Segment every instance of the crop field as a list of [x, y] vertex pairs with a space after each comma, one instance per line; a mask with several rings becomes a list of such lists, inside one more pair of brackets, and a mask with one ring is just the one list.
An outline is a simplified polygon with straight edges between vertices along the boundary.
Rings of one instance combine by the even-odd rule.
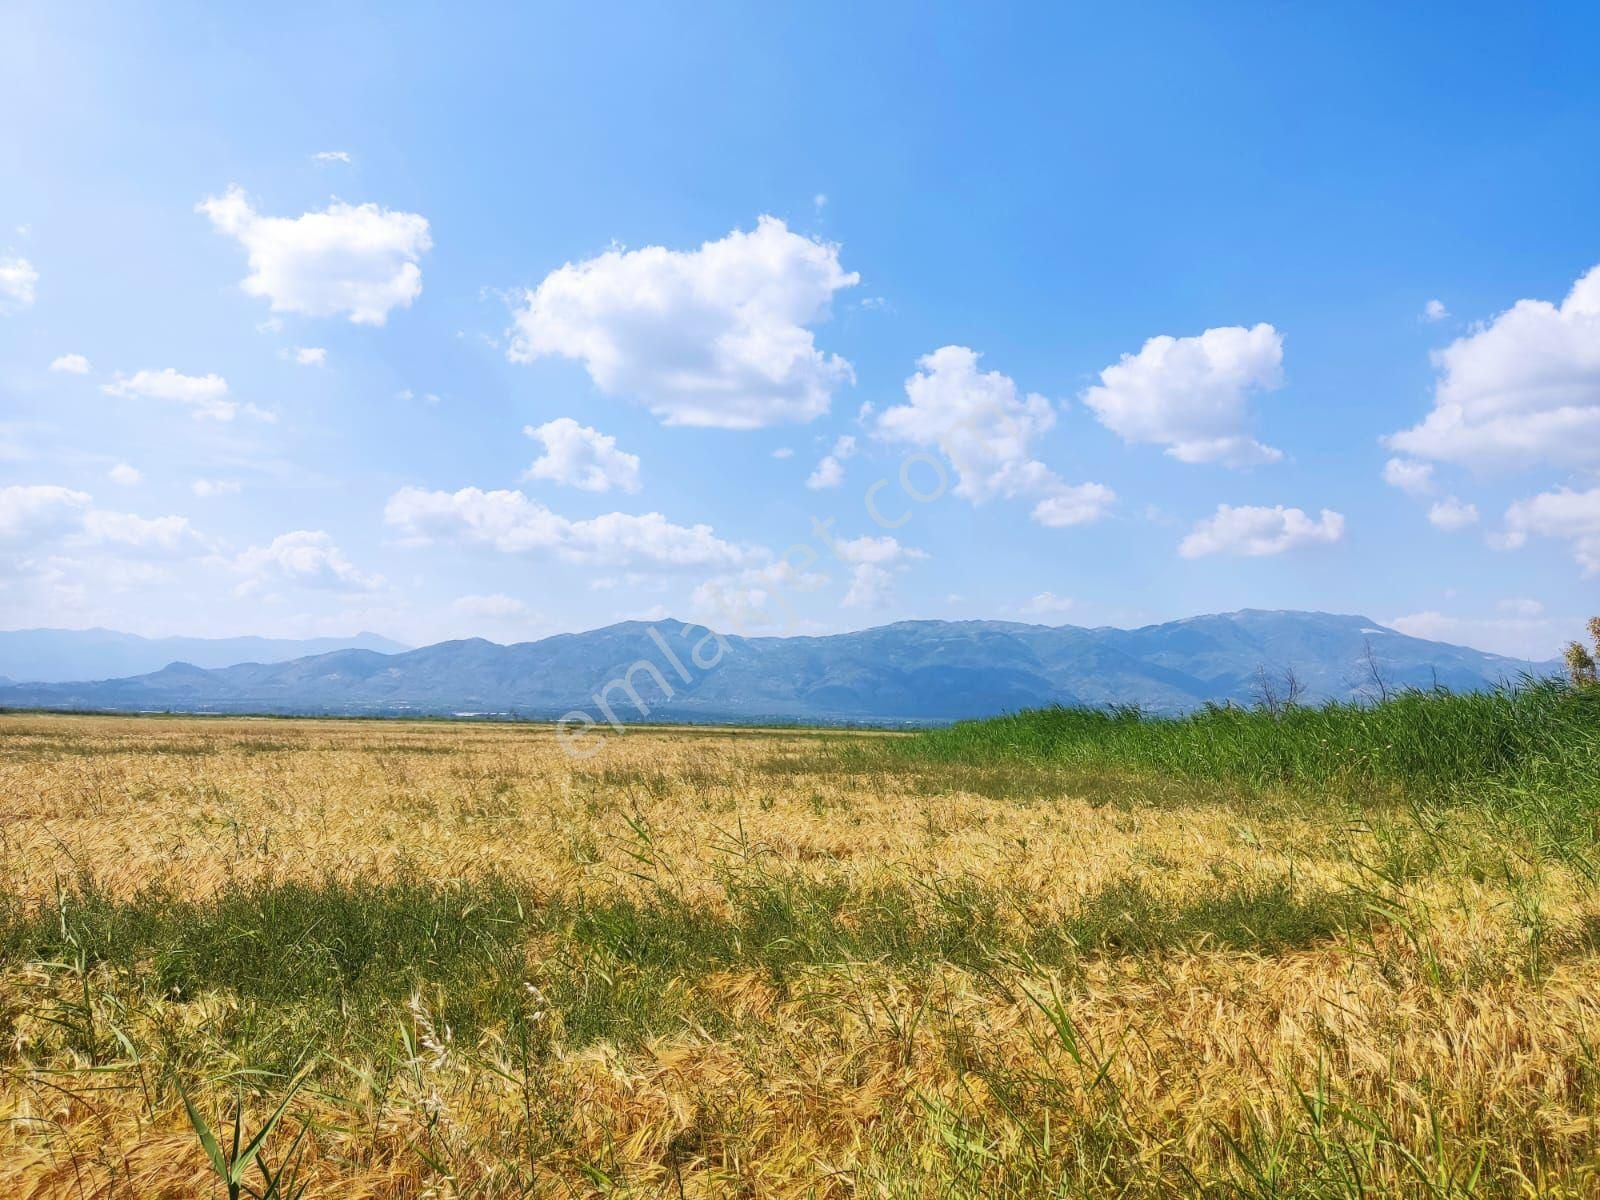
[[592, 759], [576, 760], [536, 725], [0, 715], [0, 1197], [760, 1197], [1600, 1197], [1600, 708], [1590, 690], [1551, 685], [1484, 698], [1410, 694], [1371, 708], [1210, 713], [1180, 723], [1057, 710], [919, 735], [648, 729], [613, 735]]

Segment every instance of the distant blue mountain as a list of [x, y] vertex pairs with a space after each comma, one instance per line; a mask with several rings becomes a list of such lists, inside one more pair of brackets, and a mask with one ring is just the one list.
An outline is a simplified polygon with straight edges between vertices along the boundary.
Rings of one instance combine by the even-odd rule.
[[116, 678], [152, 672], [179, 660], [210, 669], [246, 662], [274, 663], [346, 649], [365, 649], [394, 654], [409, 647], [372, 633], [360, 633], [350, 638], [275, 639], [256, 637], [216, 638], [169, 637], [153, 639], [101, 628], [79, 630], [43, 629], [0, 631], [0, 676], [9, 682], [50, 682]]
[[[0, 706], [122, 710], [367, 714], [498, 714], [550, 719], [577, 708], [599, 715], [602, 699], [621, 720], [926, 724], [1049, 704], [1088, 705], [1131, 704], [1153, 712], [1178, 713], [1211, 703], [1256, 701], [1263, 671], [1282, 693], [1284, 672], [1293, 671], [1310, 702], [1368, 696], [1382, 686], [1479, 690], [1554, 667], [1406, 636], [1364, 617], [1249, 610], [1127, 630], [977, 621], [908, 621], [858, 632], [816, 637], [726, 637], [721, 649], [703, 628], [672, 621], [632, 622], [508, 646], [477, 639], [447, 642], [394, 654], [357, 647], [279, 662], [250, 662], [211, 668], [185, 661], [129, 678], [0, 686]], [[0, 656], [0, 670], [16, 679], [21, 673]]]

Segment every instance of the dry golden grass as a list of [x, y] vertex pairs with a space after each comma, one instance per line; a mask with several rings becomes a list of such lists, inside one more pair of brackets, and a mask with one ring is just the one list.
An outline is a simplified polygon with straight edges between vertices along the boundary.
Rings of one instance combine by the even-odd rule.
[[[216, 1127], [243, 1081], [246, 1135], [275, 1107], [303, 1050], [315, 1055], [306, 1085], [266, 1145], [274, 1168], [306, 1129], [296, 1160], [308, 1197], [592, 1195], [722, 1197], [1167, 1196], [1178, 1195], [1600, 1196], [1600, 960], [1591, 890], [1509, 827], [1470, 809], [1362, 808], [1336, 797], [1234, 794], [1165, 780], [1087, 778], [1063, 770], [924, 765], [886, 753], [873, 735], [632, 730], [588, 762], [572, 762], [545, 729], [500, 725], [0, 716], [0, 1197], [222, 1195], [184, 1110], [183, 1090]], [[444, 897], [413, 951], [387, 944], [353, 958], [349, 942], [432, 888]], [[274, 941], [291, 912], [314, 914], [286, 949]]]

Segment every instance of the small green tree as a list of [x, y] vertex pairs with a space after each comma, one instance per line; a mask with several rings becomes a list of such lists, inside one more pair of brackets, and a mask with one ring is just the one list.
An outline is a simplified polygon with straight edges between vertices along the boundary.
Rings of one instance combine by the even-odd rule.
[[1563, 654], [1574, 687], [1588, 687], [1600, 685], [1600, 670], [1597, 666], [1596, 657], [1600, 655], [1600, 616], [1589, 620], [1588, 629], [1596, 649], [1593, 654], [1579, 641], [1570, 642]]

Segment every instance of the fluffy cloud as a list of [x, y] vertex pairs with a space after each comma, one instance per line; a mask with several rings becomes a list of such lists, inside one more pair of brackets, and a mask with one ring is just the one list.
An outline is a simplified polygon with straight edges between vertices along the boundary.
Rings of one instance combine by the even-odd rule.
[[1308, 546], [1336, 543], [1344, 537], [1344, 517], [1340, 513], [1323, 509], [1318, 520], [1312, 520], [1302, 509], [1285, 507], [1235, 506], [1221, 504], [1212, 517], [1200, 521], [1180, 544], [1179, 554], [1187, 559], [1216, 554], [1254, 557], [1273, 555]]
[[638, 456], [620, 451], [613, 436], [605, 435], [568, 417], [561, 417], [537, 427], [525, 425], [524, 434], [544, 444], [544, 453], [527, 469], [526, 478], [544, 480], [592, 492], [605, 492], [614, 487], [627, 492], [637, 492], [640, 487], [640, 460]]
[[896, 538], [887, 535], [879, 536], [864, 535], [853, 539], [839, 539], [831, 542], [830, 548], [841, 561], [851, 565], [886, 565], [899, 563], [909, 560], [927, 558], [926, 553], [918, 549], [904, 546]]
[[634, 515], [615, 512], [584, 520], [569, 520], [517, 491], [464, 488], [453, 493], [408, 487], [396, 492], [387, 503], [384, 519], [409, 539], [420, 542], [447, 541], [489, 546], [503, 553], [553, 552], [574, 561], [648, 565], [663, 568], [701, 568], [724, 569], [742, 566], [760, 554], [717, 538], [709, 525], [684, 526], [669, 523], [659, 512]]
[[1479, 512], [1474, 504], [1464, 503], [1454, 496], [1449, 496], [1431, 506], [1427, 515], [1430, 522], [1436, 527], [1449, 532], [1459, 531], [1479, 521]]
[[305, 587], [350, 591], [372, 591], [384, 585], [384, 577], [363, 573], [351, 562], [324, 531], [297, 530], [278, 535], [269, 545], [252, 547], [239, 554], [234, 562], [235, 568], [247, 577], [238, 590], [243, 594], [249, 594], [271, 583], [283, 582]]
[[1127, 355], [1101, 372], [1101, 383], [1085, 391], [1083, 400], [1105, 426], [1129, 442], [1165, 445], [1167, 454], [1186, 463], [1215, 463], [1236, 468], [1280, 461], [1283, 453], [1252, 438], [1248, 399], [1253, 392], [1273, 390], [1282, 384], [1282, 337], [1272, 325], [1262, 323], [1251, 328], [1225, 327], [1209, 329], [1194, 337], [1157, 336], [1146, 341], [1137, 355]]
[[321, 366], [326, 364], [327, 352], [325, 348], [317, 347], [297, 347], [286, 353], [297, 365], [306, 366]]
[[638, 398], [667, 424], [749, 429], [791, 420], [807, 421], [827, 412], [835, 388], [854, 379], [849, 362], [818, 350], [810, 327], [827, 317], [834, 293], [859, 281], [839, 264], [839, 247], [792, 233], [781, 220], [762, 216], [753, 232], [735, 231], [694, 251], [673, 251], [657, 245], [634, 251], [613, 249], [597, 257], [561, 267], [524, 295], [510, 334], [508, 358], [519, 363], [554, 355], [581, 360], [602, 393]]
[[[1432, 464], [1404, 458], [1390, 458], [1385, 465], [1383, 477], [1387, 484], [1415, 497], [1430, 497], [1438, 492]], [[1450, 495], [1432, 504], [1427, 513], [1428, 520], [1436, 527], [1448, 532], [1458, 531], [1476, 523], [1480, 517], [1475, 505], [1461, 501], [1457, 496]]]
[[31, 306], [35, 299], [35, 290], [39, 277], [38, 272], [27, 259], [18, 257], [0, 259], [0, 315], [12, 315]]
[[1500, 543], [1507, 548], [1515, 548], [1525, 543], [1529, 536], [1568, 540], [1572, 545], [1575, 557], [1585, 576], [1600, 575], [1600, 487], [1583, 492], [1561, 488], [1515, 502], [1505, 514], [1505, 533]]
[[871, 609], [886, 607], [893, 598], [893, 577], [889, 570], [876, 564], [863, 563], [853, 569], [849, 587], [841, 601], [841, 607]]
[[1393, 448], [1415, 456], [1477, 467], [1519, 468], [1540, 465], [1600, 467], [1600, 269], [1598, 265], [1577, 281], [1561, 305], [1527, 298], [1432, 356], [1439, 373], [1434, 395], [1434, 408], [1420, 424], [1386, 439]]
[[850, 585], [841, 601], [842, 608], [883, 608], [892, 600], [894, 573], [905, 568], [913, 560], [924, 559], [928, 556], [921, 550], [905, 546], [893, 537], [865, 535], [854, 539], [832, 541], [830, 548], [839, 559], [851, 567]]
[[81, 528], [82, 517], [92, 504], [92, 497], [87, 493], [55, 485], [12, 485], [0, 488], [0, 543], [30, 543]]
[[92, 510], [84, 516], [84, 531], [88, 541], [147, 553], [173, 555], [200, 549], [204, 542], [185, 517], [173, 515], [155, 518], [143, 518], [133, 514]]
[[151, 399], [175, 403], [188, 407], [195, 418], [231, 421], [241, 409], [261, 419], [271, 420], [273, 416], [251, 405], [243, 405], [231, 398], [226, 380], [219, 375], [187, 376], [171, 368], [159, 370], [140, 370], [128, 378], [119, 374], [113, 382], [102, 385], [102, 392], [116, 397]]
[[60, 356], [52, 361], [49, 368], [52, 371], [83, 375], [90, 373], [91, 365], [88, 359], [80, 354], [71, 353]]
[[805, 487], [815, 490], [830, 489], [842, 484], [844, 477], [844, 469], [838, 459], [830, 455], [823, 458], [806, 480]]
[[1383, 478], [1385, 483], [1413, 496], [1426, 496], [1435, 492], [1434, 467], [1430, 464], [1399, 458], [1390, 458], [1385, 464]]
[[791, 592], [805, 593], [818, 590], [829, 582], [827, 574], [803, 569], [785, 559], [747, 568], [736, 574], [713, 577], [697, 586], [691, 596], [692, 606], [717, 628], [739, 631], [750, 627], [794, 623], [794, 613], [785, 596]]
[[191, 490], [196, 497], [203, 498], [211, 498], [224, 495], [235, 494], [240, 491], [241, 486], [237, 481], [214, 479], [195, 479], [191, 485]]
[[813, 489], [825, 489], [835, 487], [843, 482], [844, 474], [843, 462], [854, 456], [857, 451], [856, 438], [850, 435], [845, 435], [838, 438], [829, 454], [820, 460], [817, 466], [806, 481], [806, 487]]
[[1429, 322], [1436, 322], [1447, 318], [1450, 314], [1443, 302], [1437, 299], [1430, 299], [1425, 304], [1421, 315], [1423, 320]]
[[1056, 416], [1048, 400], [1040, 394], [1021, 395], [1014, 381], [998, 371], [982, 372], [978, 369], [980, 354], [966, 347], [948, 345], [918, 360], [919, 371], [905, 382], [909, 403], [889, 408], [877, 417], [877, 432], [893, 441], [941, 449], [959, 472], [954, 493], [976, 502], [1033, 491], [1052, 473], [1030, 455], [1032, 441], [1052, 427]]
[[996, 497], [1036, 497], [1034, 519], [1045, 525], [1068, 525], [1099, 518], [1115, 499], [1114, 493], [1100, 484], [1068, 485], [1031, 453], [1031, 443], [1054, 425], [1055, 414], [1047, 398], [1037, 394], [1021, 394], [1013, 380], [997, 371], [980, 372], [978, 352], [952, 344], [919, 359], [919, 371], [907, 380], [905, 388], [909, 403], [887, 409], [877, 416], [877, 432], [888, 440], [941, 450], [958, 472], [954, 493], [978, 504]]
[[267, 217], [256, 212], [243, 190], [234, 185], [223, 196], [204, 199], [196, 208], [210, 218], [215, 228], [239, 241], [247, 252], [250, 271], [242, 285], [247, 294], [267, 298], [274, 312], [294, 312], [316, 317], [345, 315], [356, 324], [384, 325], [392, 309], [409, 307], [423, 289], [419, 258], [432, 247], [428, 221], [418, 214], [392, 211], [371, 203], [356, 206], [335, 200], [327, 209], [293, 218]]
[[121, 463], [114, 466], [109, 470], [108, 477], [112, 482], [125, 486], [134, 486], [142, 482], [143, 475], [137, 468], [125, 463]]
[[[787, 558], [754, 564], [737, 573], [713, 577], [695, 588], [692, 599], [695, 608], [720, 627], [735, 629], [781, 624], [791, 628], [801, 623], [787, 594], [813, 592], [832, 582], [828, 573], [813, 569], [814, 560], [801, 566]], [[892, 536], [862, 536], [847, 540], [829, 537], [824, 526], [818, 533], [828, 552], [848, 569], [848, 587], [840, 603], [846, 608], [879, 608], [892, 599], [894, 578], [913, 562], [928, 557], [922, 550], [905, 546]]]
[[0, 488], [0, 543], [27, 549], [55, 543], [74, 546], [99, 546], [144, 553], [171, 554], [200, 550], [204, 543], [185, 517], [174, 515], [147, 519], [133, 514], [96, 509], [89, 493], [54, 485], [15, 485]]
[[1104, 516], [1115, 502], [1115, 493], [1104, 485], [1088, 483], [1080, 485], [1057, 484], [1051, 492], [1037, 503], [1032, 511], [1033, 520], [1046, 527], [1059, 528], [1094, 522]]

